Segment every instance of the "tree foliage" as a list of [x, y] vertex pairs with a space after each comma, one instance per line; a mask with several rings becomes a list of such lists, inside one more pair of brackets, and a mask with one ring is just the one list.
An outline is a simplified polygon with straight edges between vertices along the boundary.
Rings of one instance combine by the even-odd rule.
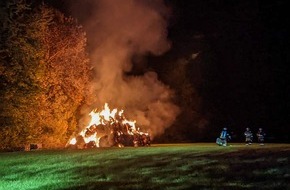
[[[53, 23], [50, 25], [48, 33], [44, 40], [44, 45], [46, 50], [45, 55], [45, 61], [46, 65], [44, 79], [42, 82], [42, 86], [45, 90], [41, 99], [42, 107], [42, 124], [47, 132], [43, 137], [50, 146], [61, 145], [67, 141], [66, 137], [75, 130], [77, 122], [76, 115], [77, 115], [77, 111], [84, 98], [84, 94], [89, 78], [89, 70], [88, 59], [85, 51], [86, 39], [85, 34], [80, 26], [77, 26], [74, 19], [65, 17], [60, 12], [54, 12]], [[56, 139], [63, 140], [56, 143]]]
[[84, 98], [85, 87], [89, 79], [89, 62], [85, 51], [86, 37], [82, 29], [72, 18], [68, 18], [59, 12], [44, 5], [36, 6], [29, 5], [24, 1], [13, 1], [1, 1], [1, 23], [0, 36], [1, 40], [0, 53], [0, 139], [0, 148], [4, 148], [22, 146], [27, 143], [39, 142], [48, 147], [57, 147], [61, 146], [66, 142], [67, 138], [76, 126], [76, 115], [78, 108]]

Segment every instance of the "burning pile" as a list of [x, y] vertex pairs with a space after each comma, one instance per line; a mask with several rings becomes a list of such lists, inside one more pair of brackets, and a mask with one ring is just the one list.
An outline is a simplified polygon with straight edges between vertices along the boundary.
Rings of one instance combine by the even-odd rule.
[[136, 121], [130, 121], [126, 119], [123, 113], [123, 110], [118, 111], [116, 108], [111, 111], [107, 103], [106, 103], [103, 110], [98, 112], [98, 110], [94, 110], [90, 113], [91, 121], [89, 125], [79, 133], [75, 136], [68, 142], [68, 146], [77, 148], [81, 149], [85, 148], [104, 147], [117, 146], [121, 147], [126, 146], [150, 146], [150, 134], [142, 132], [135, 126]]

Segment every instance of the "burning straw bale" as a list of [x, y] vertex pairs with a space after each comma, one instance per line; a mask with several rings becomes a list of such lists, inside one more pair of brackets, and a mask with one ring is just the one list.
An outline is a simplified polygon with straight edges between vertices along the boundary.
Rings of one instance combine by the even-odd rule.
[[79, 149], [101, 147], [109, 147], [116, 146], [120, 147], [127, 146], [136, 146], [134, 147], [143, 146], [150, 146], [150, 137], [149, 133], [145, 133], [138, 130], [140, 129], [135, 127], [135, 121], [131, 121], [127, 120], [123, 114], [123, 110], [119, 111], [115, 109], [111, 111], [106, 103], [104, 108], [105, 109], [99, 112], [95, 111], [91, 112], [92, 119], [90, 124], [83, 130], [70, 140], [68, 147], [78, 148]]

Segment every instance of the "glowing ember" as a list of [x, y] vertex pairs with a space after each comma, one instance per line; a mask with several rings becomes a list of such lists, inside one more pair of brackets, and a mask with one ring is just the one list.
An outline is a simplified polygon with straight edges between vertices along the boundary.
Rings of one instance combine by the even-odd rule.
[[68, 143], [71, 147], [73, 145], [79, 148], [89, 148], [107, 146], [116, 146], [120, 147], [127, 146], [150, 146], [150, 137], [148, 133], [140, 132], [138, 127], [136, 130], [136, 121], [131, 121], [127, 120], [123, 114], [125, 112], [122, 110], [118, 111], [116, 108], [111, 111], [107, 103], [106, 103], [103, 110], [100, 111], [94, 110], [89, 114], [91, 116], [91, 120], [88, 126], [71, 139]]

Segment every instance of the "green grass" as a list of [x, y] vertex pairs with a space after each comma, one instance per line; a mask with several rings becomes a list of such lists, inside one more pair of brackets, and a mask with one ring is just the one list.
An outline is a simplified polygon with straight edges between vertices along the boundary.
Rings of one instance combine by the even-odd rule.
[[144, 147], [106, 148], [83, 150], [48, 150], [25, 152], [20, 152], [0, 153], [0, 189], [6, 190], [37, 189], [60, 189], [64, 190], [75, 189], [149, 189], [175, 190], [182, 189], [278, 189], [290, 189], [288, 182], [290, 179], [290, 167], [289, 163], [290, 149], [290, 144], [267, 144], [264, 146], [254, 145], [247, 147], [240, 144], [234, 144], [228, 147], [220, 147], [214, 144], [167, 144], [163, 145], [153, 145], [150, 147]]

